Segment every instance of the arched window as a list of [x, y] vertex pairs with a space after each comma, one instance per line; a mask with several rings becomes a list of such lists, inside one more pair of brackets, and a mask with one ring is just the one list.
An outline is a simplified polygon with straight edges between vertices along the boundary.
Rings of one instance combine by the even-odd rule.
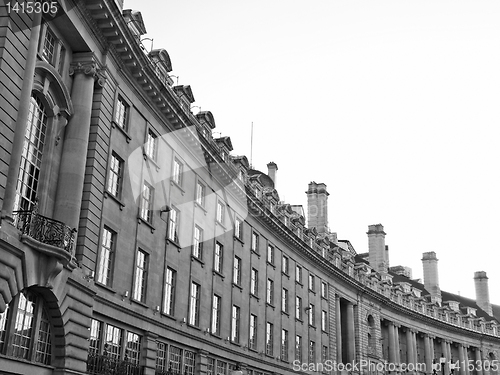
[[23, 291], [16, 296], [7, 307], [4, 312], [0, 314], [0, 354], [48, 365], [51, 363], [52, 349], [51, 324], [44, 307], [43, 298], [36, 294], [29, 291]]
[[39, 98], [32, 95], [29, 105], [29, 112], [24, 142], [16, 191], [16, 198], [14, 208], [15, 211], [19, 210], [26, 211], [31, 210], [35, 204], [37, 191], [39, 182], [41, 165], [47, 127], [47, 116], [43, 105]]

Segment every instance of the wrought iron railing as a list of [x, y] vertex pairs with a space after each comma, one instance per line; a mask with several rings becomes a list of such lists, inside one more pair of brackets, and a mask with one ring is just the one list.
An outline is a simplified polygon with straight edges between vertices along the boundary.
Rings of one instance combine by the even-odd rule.
[[103, 355], [93, 354], [89, 353], [87, 361], [87, 373], [91, 375], [142, 375], [143, 371], [142, 367], [129, 361], [128, 359], [122, 360], [112, 358], [108, 355]]
[[166, 370], [156, 369], [155, 375], [182, 375], [181, 372], [177, 372], [172, 370], [173, 369]]
[[15, 224], [22, 234], [30, 237], [42, 243], [54, 246], [63, 249], [69, 253], [72, 254], [75, 241], [75, 235], [76, 229], [73, 229], [61, 222], [41, 215], [36, 212], [36, 210], [30, 211], [18, 211], [14, 212]]

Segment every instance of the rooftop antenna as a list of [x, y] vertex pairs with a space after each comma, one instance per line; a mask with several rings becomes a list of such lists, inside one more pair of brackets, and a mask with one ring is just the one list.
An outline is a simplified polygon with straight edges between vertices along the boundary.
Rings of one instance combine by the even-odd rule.
[[250, 159], [250, 168], [254, 169], [253, 168], [253, 163], [252, 165], [253, 155], [253, 120], [251, 123], [251, 142]]

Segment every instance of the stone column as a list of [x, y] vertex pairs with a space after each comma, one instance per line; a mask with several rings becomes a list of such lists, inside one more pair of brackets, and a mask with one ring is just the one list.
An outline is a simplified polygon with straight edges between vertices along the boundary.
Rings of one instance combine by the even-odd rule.
[[351, 364], [355, 359], [355, 333], [354, 310], [354, 305], [349, 302], [346, 309], [347, 327], [347, 333], [346, 337], [348, 338], [347, 355], [348, 360]]
[[342, 363], [342, 329], [341, 324], [342, 326], [341, 313], [340, 296], [336, 295], [335, 297], [336, 309], [336, 327], [337, 349], [337, 363]]
[[447, 340], [446, 343], [447, 352], [447, 356], [448, 362], [447, 361], [448, 368], [448, 372], [451, 373], [450, 369], [450, 365], [451, 361], [456, 362], [456, 359], [452, 358], [451, 343], [452, 342]]
[[[464, 368], [465, 371], [464, 372], [465, 375], [470, 375], [470, 373], [468, 365], [469, 358], [468, 355], [468, 348], [467, 346], [463, 346], [464, 354], [465, 367]], [[461, 365], [462, 367], [462, 364]]]
[[388, 328], [389, 334], [389, 362], [391, 363], [395, 363], [397, 362], [396, 349], [396, 344], [395, 329], [394, 324], [393, 322], [389, 322]]
[[432, 353], [431, 342], [431, 338], [426, 334], [424, 337], [424, 351], [426, 370], [425, 372], [428, 374], [432, 373], [432, 365], [434, 356], [430, 353]]
[[475, 366], [477, 370], [477, 372], [476, 370], [477, 375], [483, 375], [484, 373], [482, 367], [483, 364], [481, 352], [480, 348], [476, 348], [475, 353]]
[[396, 363], [400, 364], [401, 362], [400, 347], [400, 343], [399, 338], [400, 340], [399, 333], [399, 326], [395, 324], [394, 326], [395, 334], [395, 338], [396, 356]]
[[407, 364], [414, 363], [415, 363], [415, 356], [413, 340], [413, 333], [410, 328], [406, 328], [406, 336], [407, 352], [407, 356], [406, 361], [407, 359]]
[[17, 183], [18, 178], [29, 112], [30, 103], [34, 79], [35, 70], [37, 59], [37, 52], [41, 26], [42, 14], [41, 13], [34, 13], [34, 17], [27, 52], [26, 65], [24, 70], [16, 122], [14, 136], [7, 175], [1, 217], [13, 222], [12, 213], [14, 209]]
[[74, 108], [74, 113], [66, 127], [57, 190], [54, 218], [73, 228], [78, 228], [82, 197], [90, 127], [92, 105], [95, 79], [98, 78], [98, 66], [92, 53], [74, 54], [72, 66], [70, 68], [70, 75], [74, 76], [71, 97]]
[[412, 340], [414, 355], [414, 363], [417, 364], [415, 363], [419, 362], [418, 349], [417, 341], [418, 337], [418, 332], [412, 330]]
[[446, 359], [445, 363], [441, 363], [442, 374], [444, 375], [448, 375], [449, 374], [448, 369], [448, 362], [449, 360], [447, 348], [447, 344], [445, 339], [442, 339], [441, 342], [441, 350], [442, 354], [439, 358], [443, 357]]
[[458, 345], [459, 363], [459, 375], [465, 375], [465, 366], [466, 368], [464, 353], [464, 348], [462, 344], [460, 344]]

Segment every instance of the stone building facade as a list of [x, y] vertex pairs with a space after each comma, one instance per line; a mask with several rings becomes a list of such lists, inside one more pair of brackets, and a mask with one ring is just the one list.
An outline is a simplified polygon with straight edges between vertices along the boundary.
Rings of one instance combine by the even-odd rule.
[[487, 277], [484, 272], [475, 272], [477, 302], [440, 290], [436, 253], [423, 253], [424, 281], [413, 280], [407, 267], [391, 267], [382, 224], [368, 226], [368, 253], [360, 254], [328, 228], [327, 185], [311, 181], [307, 188], [307, 219], [302, 207], [281, 202], [277, 188], [277, 164], [270, 162], [266, 174], [251, 168], [245, 156], [230, 155], [233, 148], [230, 137], [214, 138], [215, 119], [210, 111], [192, 114], [193, 92], [190, 86], [173, 84], [171, 59], [165, 49], [146, 51], [140, 39], [147, 32], [140, 12], [123, 9], [123, 2], [110, 0], [79, 0], [41, 3], [40, 12], [26, 13], [26, 3], [10, 2], [0, 8], [0, 198], [2, 210], [0, 234], [0, 374], [227, 374], [238, 371], [250, 375], [346, 371], [360, 374], [414, 372], [432, 374], [435, 361], [443, 375], [494, 375], [500, 348], [500, 307], [489, 303]]

